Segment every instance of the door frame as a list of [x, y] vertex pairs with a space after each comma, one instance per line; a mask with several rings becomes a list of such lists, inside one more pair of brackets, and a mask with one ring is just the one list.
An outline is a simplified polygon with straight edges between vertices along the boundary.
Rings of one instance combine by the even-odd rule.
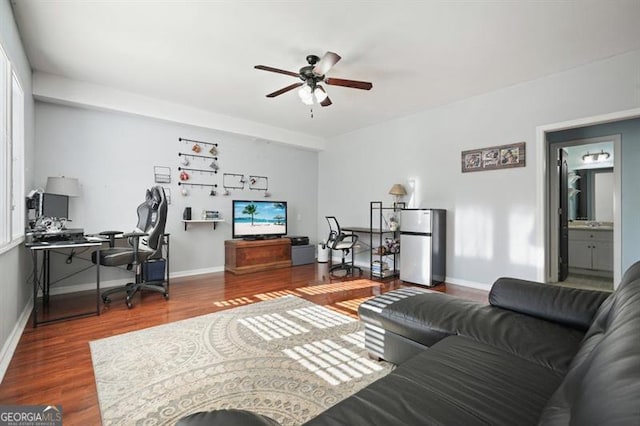
[[563, 148], [612, 141], [614, 146], [613, 150], [614, 160], [613, 173], [614, 181], [613, 204], [614, 226], [613, 235], [614, 257], [614, 283], [619, 282], [621, 271], [621, 204], [621, 134], [613, 135], [551, 143], [547, 143], [548, 161], [549, 166], [547, 180], [548, 178], [549, 210], [549, 232], [548, 236], [549, 240], [548, 254], [549, 274], [546, 281], [551, 283], [558, 282], [558, 269], [557, 259], [559, 255], [559, 237], [558, 232], [559, 224], [558, 215], [553, 213], [560, 207], [558, 190], [560, 181], [557, 169], [554, 165], [558, 150]]
[[[537, 281], [547, 282], [550, 275], [550, 243], [549, 238], [550, 232], [549, 195], [547, 189], [549, 184], [547, 171], [549, 167], [547, 155], [549, 149], [547, 141], [546, 133], [595, 125], [640, 118], [640, 107], [622, 111], [538, 126], [536, 130], [535, 156], [536, 162], [536, 210], [535, 218], [536, 240], [537, 246], [544, 250], [539, 259], [536, 274]], [[616, 263], [614, 258], [614, 289], [618, 285], [621, 275], [621, 259]], [[622, 226], [617, 226], [618, 240], [620, 240]]]

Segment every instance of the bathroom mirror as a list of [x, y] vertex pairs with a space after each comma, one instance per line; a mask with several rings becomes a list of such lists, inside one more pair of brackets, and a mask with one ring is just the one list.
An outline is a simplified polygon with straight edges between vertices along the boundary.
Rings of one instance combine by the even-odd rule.
[[588, 220], [604, 222], [613, 222], [613, 193], [614, 187], [613, 168], [603, 168], [599, 169], [579, 169], [574, 171], [579, 178], [576, 182], [575, 186], [578, 191], [575, 197], [575, 219], [580, 220]]

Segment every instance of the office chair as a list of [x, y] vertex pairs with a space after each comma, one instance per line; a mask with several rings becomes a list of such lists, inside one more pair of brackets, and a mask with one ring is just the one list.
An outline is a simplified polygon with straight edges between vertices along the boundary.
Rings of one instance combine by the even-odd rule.
[[[122, 291], [126, 292], [126, 303], [128, 308], [132, 308], [132, 298], [139, 290], [148, 290], [163, 293], [165, 299], [169, 299], [168, 256], [169, 258], [168, 236], [164, 233], [167, 216], [168, 205], [163, 188], [159, 186], [155, 186], [146, 191], [146, 200], [137, 207], [138, 222], [134, 232], [124, 234], [119, 231], [105, 231], [99, 234], [109, 238], [109, 248], [100, 250], [99, 264], [103, 266], [127, 266], [127, 270], [135, 270], [135, 280], [121, 287], [112, 288], [101, 293], [104, 304], [111, 303], [110, 295]], [[115, 237], [120, 234], [128, 240], [129, 247], [115, 247]], [[155, 261], [162, 270], [161, 277], [150, 275], [159, 275], [151, 266]], [[166, 242], [166, 259], [163, 259], [163, 246]], [[98, 261], [95, 251], [92, 255], [93, 264]]]
[[336, 217], [332, 216], [325, 216], [329, 224], [330, 232], [327, 243], [328, 247], [333, 250], [341, 250], [342, 254], [342, 259], [340, 264], [331, 266], [329, 271], [331, 275], [334, 271], [341, 270], [345, 270], [347, 276], [350, 272], [353, 276], [353, 270], [358, 270], [361, 275], [362, 273], [361, 268], [354, 265], [354, 253], [351, 253], [351, 264], [346, 263], [346, 257], [354, 247], [358, 240], [358, 236], [354, 234], [347, 234], [342, 231]]

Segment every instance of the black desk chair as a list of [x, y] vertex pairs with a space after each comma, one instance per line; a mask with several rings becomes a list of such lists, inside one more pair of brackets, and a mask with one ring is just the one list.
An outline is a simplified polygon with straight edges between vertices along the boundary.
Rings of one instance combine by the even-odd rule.
[[[110, 289], [103, 292], [102, 297], [104, 303], [111, 303], [110, 295], [119, 292], [126, 292], [126, 302], [128, 307], [132, 308], [132, 297], [140, 290], [148, 290], [163, 293], [165, 300], [169, 298], [168, 288], [169, 282], [166, 264], [168, 263], [168, 246], [166, 259], [163, 258], [163, 246], [168, 237], [164, 232], [167, 216], [168, 205], [163, 188], [158, 185], [146, 191], [146, 200], [137, 207], [138, 223], [134, 232], [124, 234], [118, 231], [105, 231], [100, 234], [109, 238], [109, 248], [100, 251], [99, 263], [103, 266], [122, 266], [127, 265], [127, 270], [135, 270], [135, 280], [123, 286]], [[120, 234], [128, 240], [129, 247], [115, 247], [115, 237]], [[162, 270], [161, 278], [150, 273], [152, 269], [148, 266], [157, 261]], [[94, 263], [98, 262], [95, 251], [91, 256]], [[143, 275], [143, 269], [148, 272]], [[150, 277], [145, 275], [154, 275]]]
[[325, 216], [329, 224], [330, 232], [327, 243], [328, 247], [333, 250], [340, 250], [342, 253], [342, 260], [340, 264], [331, 266], [329, 271], [331, 275], [334, 271], [345, 270], [345, 276], [349, 274], [353, 275], [354, 270], [358, 270], [361, 275], [362, 273], [361, 268], [354, 265], [354, 252], [351, 253], [351, 263], [346, 263], [346, 258], [353, 249], [358, 240], [358, 236], [354, 234], [347, 234], [342, 231], [336, 217], [332, 216]]

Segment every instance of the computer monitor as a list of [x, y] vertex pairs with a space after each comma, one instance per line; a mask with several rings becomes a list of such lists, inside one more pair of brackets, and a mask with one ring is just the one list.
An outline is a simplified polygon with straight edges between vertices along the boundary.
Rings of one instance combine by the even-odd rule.
[[46, 217], [62, 219], [68, 219], [69, 214], [68, 210], [69, 202], [69, 196], [54, 194], [44, 193], [42, 195], [42, 199], [40, 212], [42, 217]]

